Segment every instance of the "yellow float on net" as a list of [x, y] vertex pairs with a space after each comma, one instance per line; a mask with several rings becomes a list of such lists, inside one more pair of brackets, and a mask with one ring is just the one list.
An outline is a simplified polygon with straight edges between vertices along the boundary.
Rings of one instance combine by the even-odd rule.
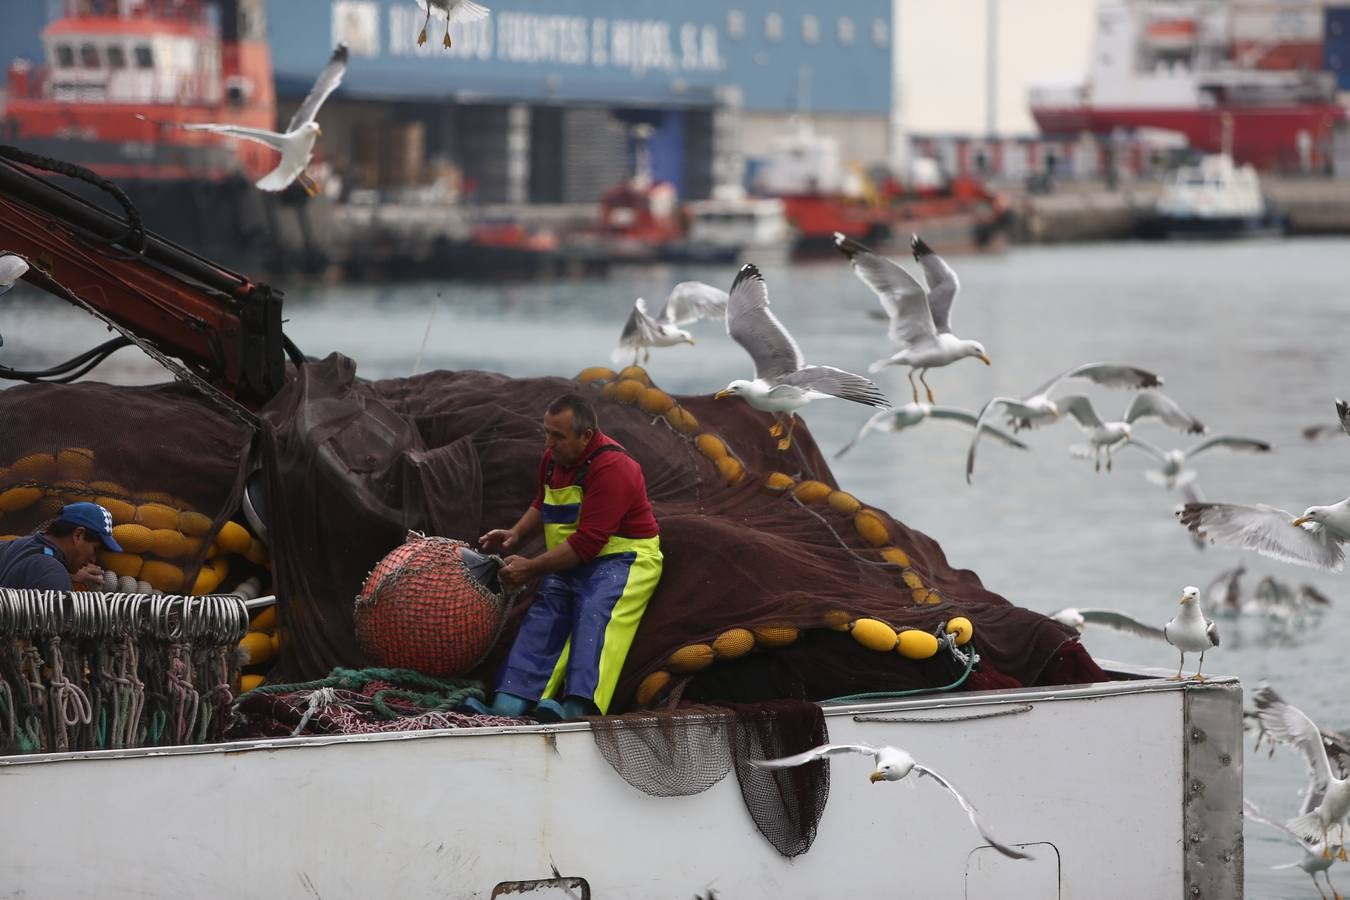
[[795, 497], [805, 503], [814, 503], [824, 499], [831, 493], [832, 488], [823, 482], [811, 480], [806, 480], [798, 483], [792, 490]]
[[718, 437], [710, 433], [705, 432], [696, 436], [694, 441], [697, 448], [704, 456], [714, 461], [727, 457], [729, 453], [726, 444]]
[[591, 384], [598, 381], [608, 381], [613, 379], [616, 374], [613, 370], [602, 366], [595, 366], [584, 369], [573, 379], [584, 384]]
[[28, 480], [48, 482], [54, 479], [56, 472], [56, 459], [51, 453], [33, 453], [20, 458], [11, 464], [9, 476], [12, 481], [23, 481]]
[[771, 649], [786, 646], [794, 642], [800, 634], [798, 627], [790, 626], [776, 626], [760, 627], [752, 629], [756, 641], [761, 648]]
[[946, 628], [947, 633], [956, 635], [956, 642], [958, 646], [963, 646], [970, 641], [973, 636], [973, 623], [967, 618], [963, 616], [958, 616], [948, 620]]
[[830, 492], [827, 499], [828, 505], [835, 511], [844, 515], [853, 515], [861, 509], [862, 504], [857, 498], [846, 492], [836, 490]]
[[220, 583], [220, 579], [212, 568], [208, 565], [201, 565], [190, 592], [193, 596], [200, 596], [214, 592]]
[[765, 478], [765, 485], [768, 489], [779, 492], [786, 490], [795, 483], [792, 477], [782, 472], [772, 472]]
[[188, 555], [188, 548], [187, 539], [175, 529], [169, 528], [159, 528], [151, 530], [151, 552], [155, 555], [167, 559], [180, 559]]
[[678, 431], [686, 435], [695, 433], [699, 427], [698, 420], [683, 407], [676, 405], [664, 414], [668, 423]]
[[144, 503], [156, 503], [174, 509], [176, 515], [179, 508], [177, 504], [179, 502], [171, 494], [161, 491], [151, 490], [138, 492], [137, 498]]
[[208, 559], [206, 564], [210, 566], [215, 572], [220, 581], [223, 581], [229, 573], [230, 565], [229, 560], [223, 556], [219, 556]]
[[743, 628], [732, 628], [723, 632], [714, 639], [712, 646], [718, 659], [733, 659], [738, 658], [750, 652], [755, 646], [755, 636], [750, 630]]
[[239, 523], [231, 521], [225, 521], [215, 538], [214, 543], [225, 553], [243, 554], [247, 551], [252, 540], [251, 534]]
[[866, 542], [875, 547], [881, 547], [890, 544], [890, 535], [885, 522], [879, 514], [873, 510], [864, 507], [854, 515], [854, 525], [859, 534]]
[[158, 560], [146, 560], [140, 571], [138, 577], [160, 591], [173, 594], [181, 593], [184, 588], [185, 574], [182, 568], [171, 563]]
[[917, 629], [906, 629], [899, 632], [896, 649], [900, 654], [910, 659], [921, 660], [930, 658], [936, 653], [940, 645], [938, 640], [933, 634]]
[[266, 607], [252, 619], [249, 626], [249, 630], [254, 631], [267, 631], [275, 628], [277, 624], [277, 611], [275, 605]]
[[269, 635], [261, 632], [248, 632], [238, 644], [241, 665], [257, 665], [266, 663], [273, 657], [274, 653]]
[[637, 398], [637, 405], [644, 411], [652, 415], [662, 415], [675, 405], [675, 400], [668, 394], [656, 387], [648, 387], [640, 391]]
[[51, 492], [62, 497], [67, 503], [82, 502], [92, 502], [95, 495], [86, 482], [75, 479], [69, 479], [56, 482], [51, 486]]
[[712, 664], [715, 658], [715, 652], [710, 644], [692, 644], [684, 646], [672, 653], [668, 661], [669, 668], [677, 672], [685, 673], [698, 671]]
[[179, 513], [177, 527], [183, 534], [194, 537], [204, 537], [209, 534], [213, 523], [211, 518], [201, 513], [188, 510], [184, 510]]
[[116, 524], [112, 529], [112, 534], [115, 541], [128, 553], [143, 553], [151, 549], [153, 531], [143, 525], [132, 523]]
[[257, 674], [245, 674], [240, 676], [240, 691], [242, 694], [255, 689], [266, 683], [265, 677]]
[[56, 469], [59, 476], [66, 479], [87, 480], [93, 470], [95, 455], [91, 448], [65, 448], [56, 454]]
[[668, 672], [661, 670], [657, 670], [644, 677], [639, 686], [636, 693], [637, 702], [641, 706], [648, 706], [669, 684], [672, 678]]
[[859, 618], [850, 625], [849, 631], [857, 642], [869, 649], [881, 652], [889, 652], [895, 648], [897, 643], [897, 633], [890, 625], [877, 619], [869, 618]]
[[58, 516], [66, 504], [65, 499], [59, 495], [55, 494], [47, 494], [40, 499], [35, 508], [35, 510], [40, 518], [44, 519], [53, 519]]
[[137, 578], [142, 570], [144, 561], [140, 555], [131, 552], [117, 553], [100, 548], [96, 553], [98, 563], [102, 568], [113, 571], [118, 575], [133, 578]]
[[918, 574], [912, 570], [907, 569], [902, 574], [902, 579], [906, 586], [913, 590], [926, 590], [926, 586]]
[[929, 589], [923, 601], [928, 604], [937, 604], [942, 602], [941, 596], [937, 590], [933, 589]]
[[633, 380], [639, 382], [645, 387], [650, 387], [652, 384], [650, 377], [644, 368], [636, 365], [632, 365], [624, 368], [618, 373], [620, 378]]
[[881, 549], [880, 554], [884, 560], [895, 565], [906, 567], [910, 565], [910, 560], [907, 554], [898, 547], [889, 546]]
[[715, 461], [718, 471], [726, 482], [733, 485], [739, 483], [743, 477], [745, 472], [743, 464], [736, 458], [732, 456], [725, 456]]
[[256, 539], [252, 539], [248, 548], [243, 555], [247, 561], [260, 567], [266, 567], [270, 566], [270, 558], [266, 546], [260, 541]]
[[94, 502], [101, 506], [108, 511], [115, 524], [125, 524], [135, 522], [136, 509], [134, 505], [112, 496], [104, 495], [95, 496]]
[[176, 530], [179, 519], [179, 510], [162, 503], [152, 501], [137, 505], [135, 515], [135, 521], [153, 530], [158, 529], [169, 529]]
[[822, 618], [822, 622], [824, 626], [833, 630], [843, 632], [849, 630], [852, 621], [854, 617], [848, 612], [841, 610], [832, 610], [825, 613]]
[[0, 492], [0, 513], [20, 511], [31, 506], [43, 496], [43, 489], [36, 487], [12, 487]]
[[626, 404], [634, 404], [647, 386], [638, 380], [624, 378], [614, 383], [615, 389], [613, 395], [613, 399]]

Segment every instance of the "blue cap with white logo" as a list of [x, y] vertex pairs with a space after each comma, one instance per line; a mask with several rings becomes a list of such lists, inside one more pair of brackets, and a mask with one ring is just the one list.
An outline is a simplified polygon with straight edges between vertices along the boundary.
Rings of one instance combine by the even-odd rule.
[[77, 502], [65, 506], [56, 521], [64, 522], [83, 527], [100, 539], [104, 547], [114, 552], [123, 552], [121, 547], [114, 539], [111, 532], [113, 523], [111, 515], [105, 508], [93, 502]]

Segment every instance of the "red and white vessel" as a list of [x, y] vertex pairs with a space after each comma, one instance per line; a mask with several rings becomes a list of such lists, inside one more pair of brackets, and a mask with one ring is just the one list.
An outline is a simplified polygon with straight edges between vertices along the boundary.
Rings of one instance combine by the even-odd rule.
[[1322, 69], [1324, 0], [1098, 0], [1096, 30], [1087, 81], [1072, 86], [1035, 86], [1030, 93], [1031, 112], [1042, 132], [1055, 135], [1108, 134], [1144, 127], [1164, 129], [1183, 134], [1194, 149], [1212, 153], [1223, 151], [1226, 127], [1231, 127], [1231, 153], [1235, 162], [1263, 169], [1319, 169], [1328, 161], [1334, 127], [1346, 119], [1346, 109], [1337, 99], [1334, 77]]

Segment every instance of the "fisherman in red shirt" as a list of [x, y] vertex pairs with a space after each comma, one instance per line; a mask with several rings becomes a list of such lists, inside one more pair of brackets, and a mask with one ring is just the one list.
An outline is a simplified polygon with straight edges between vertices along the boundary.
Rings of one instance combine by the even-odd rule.
[[510, 529], [492, 529], [478, 540], [485, 552], [509, 552], [542, 524], [547, 550], [537, 557], [507, 556], [498, 576], [506, 586], [515, 587], [544, 576], [501, 671], [493, 704], [482, 709], [501, 715], [520, 716], [536, 703], [535, 716], [543, 718], [571, 718], [608, 710], [622, 666], [648, 602], [659, 581], [662, 567], [658, 525], [653, 515], [641, 466], [624, 448], [599, 430], [592, 405], [581, 395], [567, 394], [552, 401], [545, 414], [546, 449], [541, 459], [539, 489], [532, 505]]

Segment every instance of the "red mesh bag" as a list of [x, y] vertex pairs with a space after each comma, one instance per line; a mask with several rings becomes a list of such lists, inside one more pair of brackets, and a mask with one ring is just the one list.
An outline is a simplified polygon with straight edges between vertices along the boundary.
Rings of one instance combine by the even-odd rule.
[[431, 676], [444, 678], [461, 675], [478, 664], [494, 644], [504, 623], [505, 602], [498, 592], [495, 561], [472, 551], [465, 543], [445, 538], [425, 536], [412, 532], [406, 542], [387, 554], [370, 573], [355, 604], [354, 621], [357, 639], [365, 653], [381, 666], [412, 669]]

